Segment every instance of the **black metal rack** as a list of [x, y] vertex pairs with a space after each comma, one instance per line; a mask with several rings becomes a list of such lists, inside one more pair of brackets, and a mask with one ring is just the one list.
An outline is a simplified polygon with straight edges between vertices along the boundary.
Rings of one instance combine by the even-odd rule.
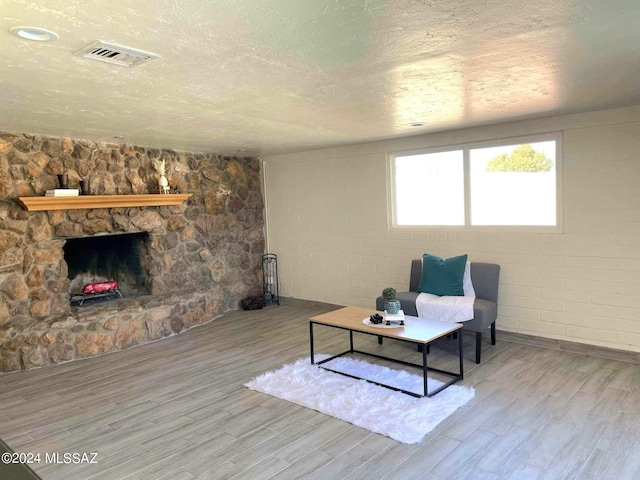
[[274, 303], [279, 304], [279, 288], [277, 264], [277, 254], [267, 253], [262, 256], [263, 282], [263, 293], [265, 306]]

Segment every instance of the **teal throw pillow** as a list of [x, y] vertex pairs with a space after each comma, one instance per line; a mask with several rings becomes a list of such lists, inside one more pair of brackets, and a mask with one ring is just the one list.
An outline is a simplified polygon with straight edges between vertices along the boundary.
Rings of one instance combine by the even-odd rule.
[[463, 281], [464, 273], [467, 260], [467, 254], [449, 258], [445, 260], [437, 256], [428, 254], [424, 254], [421, 280], [418, 287], [419, 292], [429, 293], [440, 296], [464, 296]]

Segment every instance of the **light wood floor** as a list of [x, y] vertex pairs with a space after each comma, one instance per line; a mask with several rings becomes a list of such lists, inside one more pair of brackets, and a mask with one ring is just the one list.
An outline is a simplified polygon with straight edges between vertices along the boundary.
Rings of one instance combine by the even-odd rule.
[[[640, 479], [640, 365], [534, 347], [499, 340], [495, 347], [485, 341], [482, 365], [473, 364], [473, 337], [466, 337], [465, 384], [476, 388], [475, 399], [446, 419], [418, 445], [406, 445], [296, 405], [246, 389], [242, 384], [257, 375], [308, 354], [308, 317], [333, 309], [323, 304], [290, 300], [283, 305], [252, 312], [234, 312], [185, 334], [117, 353], [41, 369], [0, 376], [0, 436], [17, 452], [98, 452], [98, 465], [32, 464], [36, 472], [45, 480], [129, 479], [134, 480], [171, 479], [417, 479]], [[316, 352], [335, 353], [345, 347], [345, 332], [316, 326]], [[418, 353], [408, 345], [386, 341], [380, 348], [373, 337], [358, 337], [359, 345], [419, 361]], [[433, 347], [429, 360], [454, 369], [456, 358], [447, 351], [454, 343], [447, 340]]]

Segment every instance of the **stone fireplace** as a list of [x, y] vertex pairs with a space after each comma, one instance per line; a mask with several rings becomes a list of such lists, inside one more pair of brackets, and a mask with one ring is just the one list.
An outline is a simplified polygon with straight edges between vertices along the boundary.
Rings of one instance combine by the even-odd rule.
[[[237, 309], [242, 298], [261, 293], [261, 257], [264, 252], [263, 221], [263, 203], [260, 185], [260, 164], [257, 159], [172, 151], [135, 146], [97, 143], [79, 140], [0, 133], [0, 370], [5, 372], [47, 365], [121, 349], [182, 332], [194, 326], [210, 321], [228, 310]], [[29, 211], [19, 205], [17, 197], [43, 196], [45, 190], [57, 187], [57, 174], [68, 173], [70, 187], [77, 188], [80, 179], [89, 179], [91, 195], [151, 194], [155, 188], [154, 159], [165, 159], [170, 188], [193, 195], [181, 205]], [[79, 307], [70, 305], [71, 296], [91, 281], [112, 280], [116, 278], [120, 282], [123, 298]]]

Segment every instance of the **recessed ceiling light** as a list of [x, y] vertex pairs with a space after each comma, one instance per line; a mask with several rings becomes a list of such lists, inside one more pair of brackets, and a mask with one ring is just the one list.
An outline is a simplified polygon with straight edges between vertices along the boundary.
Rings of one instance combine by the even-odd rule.
[[425, 122], [412, 122], [406, 125], [413, 127], [420, 127], [425, 125]]
[[15, 27], [10, 29], [10, 33], [14, 35], [24, 39], [33, 41], [44, 42], [55, 41], [59, 39], [59, 35], [52, 31], [45, 29], [37, 27], [23, 26]]

